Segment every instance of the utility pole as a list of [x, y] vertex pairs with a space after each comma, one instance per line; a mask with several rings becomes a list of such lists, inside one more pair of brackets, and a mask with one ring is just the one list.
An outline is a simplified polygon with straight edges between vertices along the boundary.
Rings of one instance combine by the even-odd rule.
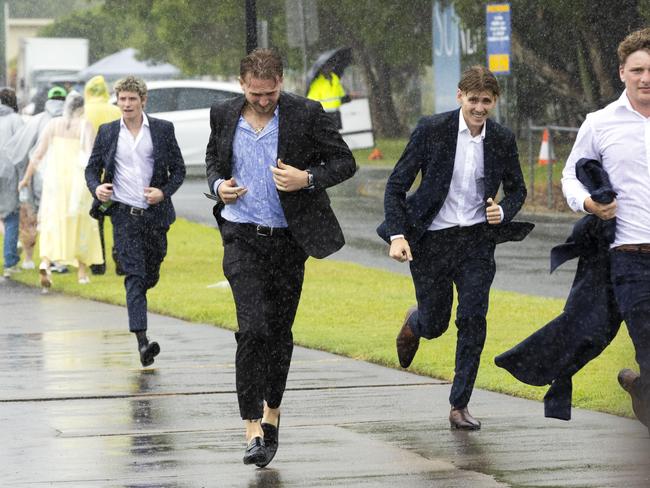
[[7, 39], [6, 25], [8, 13], [8, 7], [5, 0], [0, 0], [0, 86], [7, 86], [7, 70], [6, 61]]
[[254, 50], [257, 46], [257, 23], [256, 4], [256, 0], [246, 0], [246, 53], [248, 54]]

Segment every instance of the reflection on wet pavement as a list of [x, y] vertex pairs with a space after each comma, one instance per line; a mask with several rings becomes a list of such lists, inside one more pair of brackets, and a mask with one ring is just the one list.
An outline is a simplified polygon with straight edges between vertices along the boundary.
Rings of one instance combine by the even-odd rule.
[[84, 488], [105, 487], [270, 487], [355, 486], [424, 488], [542, 486], [648, 487], [648, 433], [637, 421], [576, 409], [571, 423], [545, 419], [541, 403], [478, 390], [473, 394], [472, 413], [484, 423], [481, 432], [463, 433], [450, 430], [447, 418], [449, 386], [448, 382], [297, 347], [283, 406], [283, 423], [279, 452], [269, 469], [255, 469], [241, 463], [245, 440], [234, 390], [234, 339], [230, 331], [156, 315], [149, 322], [166, 351], [153, 368], [141, 370], [132, 335], [126, 329], [126, 311], [122, 308], [54, 294], [44, 296], [14, 283], [0, 282], [0, 307], [3, 319], [0, 337], [0, 486], [15, 487], [59, 486]]

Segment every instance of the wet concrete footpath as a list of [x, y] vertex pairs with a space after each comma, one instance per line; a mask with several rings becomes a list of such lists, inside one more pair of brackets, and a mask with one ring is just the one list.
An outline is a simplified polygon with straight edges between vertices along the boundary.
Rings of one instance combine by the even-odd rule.
[[475, 391], [471, 411], [484, 422], [482, 431], [469, 433], [450, 430], [447, 419], [448, 383], [317, 351], [296, 348], [284, 402], [278, 455], [268, 468], [259, 469], [241, 464], [244, 442], [234, 389], [234, 336], [229, 331], [152, 314], [149, 334], [161, 344], [162, 352], [151, 369], [140, 368], [133, 336], [127, 332], [125, 308], [53, 294], [42, 296], [39, 291], [0, 278], [0, 487], [60, 486], [65, 487], [430, 487], [650, 487], [647, 430], [633, 420], [576, 409], [571, 423], [544, 419], [540, 403], [483, 391]]

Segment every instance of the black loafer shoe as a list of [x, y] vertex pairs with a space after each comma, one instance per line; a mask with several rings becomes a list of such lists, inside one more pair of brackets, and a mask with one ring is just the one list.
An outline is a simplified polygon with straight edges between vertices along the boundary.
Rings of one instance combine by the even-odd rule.
[[279, 436], [280, 416], [278, 416], [278, 423], [277, 427], [269, 423], [262, 423], [261, 426], [264, 432], [264, 441], [266, 448], [267, 453], [267, 457], [265, 461], [261, 463], [256, 463], [257, 466], [261, 468], [267, 466], [274, 458], [278, 448], [279, 442]]
[[157, 342], [151, 342], [145, 346], [141, 347], [139, 351], [140, 353], [140, 359], [142, 366], [147, 367], [154, 363], [154, 359], [160, 352], [160, 347]]
[[249, 443], [246, 449], [245, 454], [243, 458], [243, 463], [247, 465], [252, 464], [262, 464], [266, 461], [267, 457], [267, 450], [263, 438], [259, 437], [254, 437]]

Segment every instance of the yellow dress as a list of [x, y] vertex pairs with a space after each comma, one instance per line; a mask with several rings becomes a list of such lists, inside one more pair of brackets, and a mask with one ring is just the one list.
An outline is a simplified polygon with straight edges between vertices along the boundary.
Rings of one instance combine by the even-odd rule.
[[[89, 214], [92, 202], [92, 197], [86, 186], [84, 173], [88, 155], [81, 143], [83, 136], [79, 138], [79, 124], [74, 132], [57, 130], [51, 131], [44, 160], [42, 197], [39, 211], [40, 255], [56, 263], [77, 266], [81, 263], [88, 265], [103, 263], [102, 252], [98, 224]], [[60, 124], [62, 119], [51, 121]]]

